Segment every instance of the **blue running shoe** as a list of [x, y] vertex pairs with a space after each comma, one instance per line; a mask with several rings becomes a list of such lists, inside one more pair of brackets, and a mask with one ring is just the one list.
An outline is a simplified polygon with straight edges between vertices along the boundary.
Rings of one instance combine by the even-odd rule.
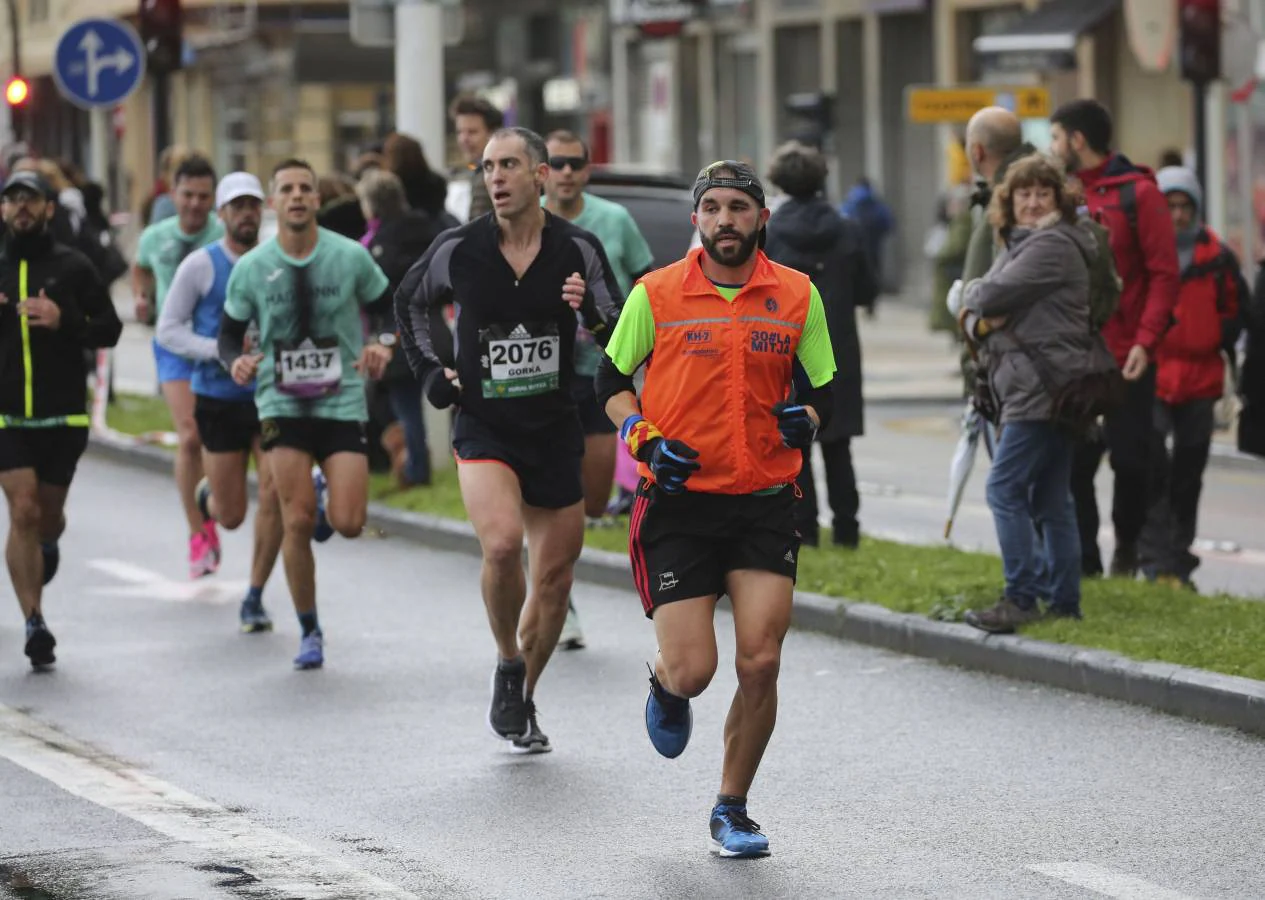
[[327, 519], [326, 508], [328, 489], [327, 481], [319, 466], [314, 466], [312, 470], [312, 477], [316, 498], [316, 521], [313, 538], [316, 542], [321, 543], [325, 542], [333, 536], [334, 530]]
[[243, 601], [240, 608], [240, 624], [241, 632], [245, 634], [267, 632], [273, 630], [273, 623], [263, 607], [261, 600], [255, 599], [248, 595]]
[[47, 585], [52, 581], [58, 570], [60, 559], [60, 553], [58, 545], [55, 541], [41, 544], [41, 550], [43, 558], [43, 585]]
[[710, 826], [710, 851], [724, 858], [748, 858], [770, 855], [769, 840], [760, 831], [760, 826], [748, 817], [744, 807], [717, 804], [711, 813]]
[[680, 756], [687, 747], [692, 731], [692, 711], [688, 699], [677, 697], [664, 690], [651, 668], [650, 684], [651, 688], [646, 702], [645, 715], [647, 732], [654, 748], [663, 756], [670, 759]]
[[301, 640], [299, 653], [294, 660], [295, 668], [301, 670], [317, 669], [323, 667], [323, 634], [318, 631], [305, 636]]

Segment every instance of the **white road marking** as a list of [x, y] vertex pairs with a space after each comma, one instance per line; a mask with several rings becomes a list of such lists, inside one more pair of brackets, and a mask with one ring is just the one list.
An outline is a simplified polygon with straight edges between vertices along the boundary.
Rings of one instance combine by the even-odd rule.
[[1190, 896], [1160, 886], [1141, 878], [1085, 862], [1066, 862], [1028, 866], [1031, 870], [1051, 878], [1084, 888], [1117, 900], [1194, 900]]
[[0, 756], [49, 781], [73, 795], [133, 819], [159, 833], [209, 854], [220, 864], [236, 866], [259, 879], [263, 887], [280, 895], [304, 897], [308, 900], [342, 900], [371, 897], [381, 900], [418, 900], [417, 895], [324, 854], [284, 834], [259, 825], [238, 814], [113, 759], [8, 706], [0, 705]]
[[87, 561], [89, 567], [114, 578], [125, 584], [92, 586], [87, 590], [96, 595], [138, 597], [184, 603], [193, 602], [224, 604], [239, 602], [249, 585], [247, 581], [228, 581], [201, 579], [197, 581], [177, 581], [138, 565], [120, 559], [99, 559]]

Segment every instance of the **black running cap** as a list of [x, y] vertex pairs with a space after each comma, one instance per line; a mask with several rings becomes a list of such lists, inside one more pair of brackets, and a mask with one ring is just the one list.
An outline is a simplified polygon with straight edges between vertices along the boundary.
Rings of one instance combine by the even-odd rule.
[[766, 206], [764, 188], [753, 167], [743, 162], [732, 160], [721, 160], [712, 163], [700, 170], [693, 187], [693, 202], [696, 210], [704, 193], [713, 188], [733, 188], [746, 193], [762, 207]]
[[0, 190], [0, 195], [6, 195], [16, 188], [23, 188], [36, 193], [49, 200], [55, 199], [56, 195], [45, 181], [38, 173], [28, 170], [21, 170], [11, 174], [5, 182], [2, 190]]

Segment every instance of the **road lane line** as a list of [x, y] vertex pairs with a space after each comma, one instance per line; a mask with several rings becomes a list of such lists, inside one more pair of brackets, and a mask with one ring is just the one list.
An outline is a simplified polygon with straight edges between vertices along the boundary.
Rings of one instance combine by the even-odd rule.
[[238, 602], [248, 589], [248, 582], [213, 579], [200, 579], [196, 581], [178, 581], [128, 561], [117, 559], [94, 559], [86, 561], [87, 566], [124, 583], [119, 585], [97, 585], [88, 588], [89, 592], [100, 595], [136, 597], [177, 602], [200, 602], [225, 604]]
[[132, 819], [161, 834], [204, 851], [220, 864], [239, 867], [259, 879], [263, 887], [287, 896], [300, 896], [310, 900], [349, 900], [372, 897], [376, 900], [418, 900], [417, 895], [326, 855], [282, 833], [260, 826], [243, 816], [122, 763], [14, 709], [0, 704], [0, 756], [47, 780], [71, 794]]
[[1190, 896], [1160, 886], [1141, 878], [1085, 862], [1063, 862], [1028, 866], [1029, 869], [1045, 876], [1087, 889], [1117, 900], [1194, 900]]

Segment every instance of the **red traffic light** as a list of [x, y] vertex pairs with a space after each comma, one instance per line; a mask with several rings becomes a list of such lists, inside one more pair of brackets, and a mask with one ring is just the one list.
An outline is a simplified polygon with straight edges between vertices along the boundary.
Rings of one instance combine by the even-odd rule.
[[8, 105], [12, 107], [23, 106], [29, 98], [30, 91], [29, 84], [26, 79], [20, 76], [14, 76], [7, 83], [5, 89], [5, 98]]

